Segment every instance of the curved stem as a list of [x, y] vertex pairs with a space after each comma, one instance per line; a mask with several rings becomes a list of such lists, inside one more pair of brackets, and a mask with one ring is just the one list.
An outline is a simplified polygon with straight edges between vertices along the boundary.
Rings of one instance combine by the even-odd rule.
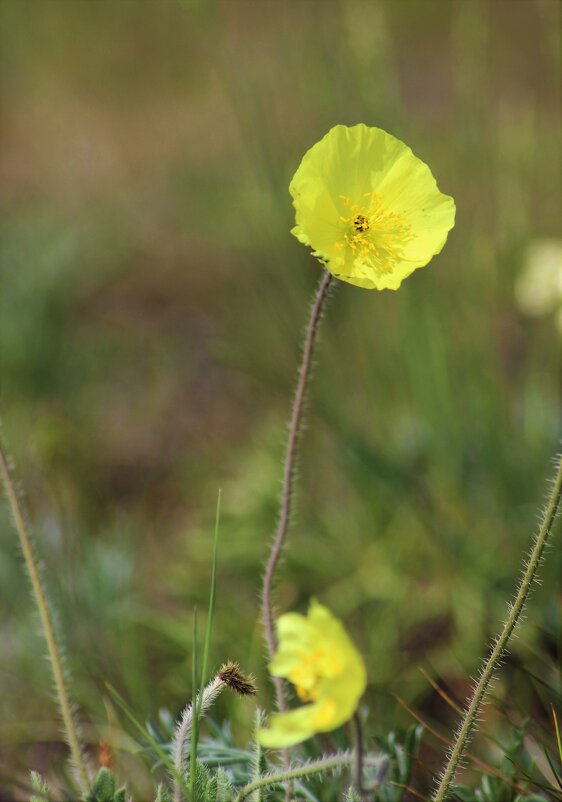
[[454, 780], [458, 764], [462, 757], [468, 741], [474, 729], [479, 711], [487, 692], [495, 671], [499, 664], [527, 601], [541, 561], [560, 504], [562, 493], [562, 457], [559, 457], [556, 474], [549, 500], [540, 529], [533, 543], [530, 554], [524, 566], [517, 592], [501, 631], [494, 642], [489, 656], [485, 662], [478, 681], [459, 728], [437, 790], [433, 797], [433, 802], [444, 802]]
[[72, 764], [77, 776], [77, 780], [82, 793], [87, 793], [90, 783], [68, 694], [62, 661], [51, 613], [35, 556], [22, 505], [12, 475], [9, 461], [0, 442], [0, 473], [11, 510], [29, 576], [45, 639], [52, 669], [55, 687], [67, 742], [71, 753]]
[[248, 798], [255, 790], [273, 785], [278, 785], [286, 782], [313, 774], [337, 768], [343, 765], [347, 765], [353, 760], [353, 756], [348, 753], [320, 759], [286, 771], [266, 775], [254, 781], [243, 788], [233, 802], [242, 802]]
[[[295, 460], [304, 403], [318, 329], [324, 303], [333, 280], [333, 276], [327, 270], [321, 278], [312, 307], [303, 348], [303, 354], [291, 416], [284, 468], [283, 486], [279, 522], [264, 574], [262, 595], [263, 599], [263, 620], [266, 642], [270, 658], [272, 657], [277, 645], [274, 627], [271, 598], [272, 586], [275, 572], [283, 547], [290, 519], [295, 467]], [[286, 709], [282, 680], [275, 677], [275, 684], [278, 709], [282, 711]]]
[[[173, 779], [173, 802], [182, 802], [182, 796], [184, 780], [187, 767], [187, 748], [191, 745], [194, 721], [203, 716], [225, 687], [224, 682], [217, 674], [196, 698], [186, 706], [176, 727], [172, 751], [175, 772]], [[191, 756], [190, 767], [193, 769], [195, 762]], [[195, 777], [195, 771], [190, 771], [190, 777]]]

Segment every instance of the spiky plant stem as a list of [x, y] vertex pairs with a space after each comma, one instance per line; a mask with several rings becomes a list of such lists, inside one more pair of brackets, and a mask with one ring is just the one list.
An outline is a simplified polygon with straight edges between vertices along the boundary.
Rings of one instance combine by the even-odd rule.
[[[271, 599], [272, 587], [276, 568], [283, 549], [291, 514], [296, 454], [302, 418], [303, 409], [316, 341], [323, 308], [329, 289], [334, 279], [329, 272], [325, 271], [322, 276], [312, 305], [303, 348], [302, 360], [299, 371], [297, 387], [294, 399], [289, 427], [289, 434], [284, 465], [283, 487], [278, 525], [264, 574], [262, 594], [263, 602], [263, 622], [266, 641], [270, 659], [277, 647]], [[278, 709], [282, 711], [286, 709], [286, 704], [282, 679], [274, 678]]]
[[285, 771], [279, 772], [272, 772], [261, 777], [245, 786], [236, 797], [234, 802], [242, 802], [247, 799], [256, 790], [270, 786], [277, 785], [314, 774], [335, 769], [348, 764], [354, 760], [352, 753], [344, 753], [309, 762], [294, 768], [290, 768]]
[[493, 643], [490, 653], [484, 664], [472, 696], [463, 717], [437, 789], [433, 797], [433, 802], [444, 802], [453, 783], [459, 762], [462, 758], [468, 741], [476, 725], [477, 718], [495, 672], [499, 665], [512, 635], [520, 619], [535, 580], [560, 504], [562, 493], [562, 454], [558, 459], [558, 463], [552, 489], [539, 531], [534, 540], [529, 556], [524, 564], [521, 577], [514, 600], [510, 606], [508, 615], [499, 634]]
[[[264, 574], [262, 590], [262, 611], [265, 640], [270, 660], [277, 648], [271, 597], [275, 571], [282, 552], [289, 524], [292, 504], [296, 454], [302, 419], [303, 410], [322, 311], [330, 288], [334, 280], [332, 275], [326, 270], [321, 277], [312, 305], [303, 347], [302, 357], [289, 425], [289, 433], [284, 463], [283, 486], [278, 524]], [[279, 677], [273, 677], [277, 707], [280, 712], [287, 711], [287, 705], [283, 680]], [[283, 749], [284, 769], [288, 770], [290, 759], [288, 749]], [[292, 795], [292, 785], [289, 781], [286, 791], [286, 801], [290, 802]]]
[[72, 764], [80, 790], [85, 795], [89, 789], [90, 781], [70, 703], [59, 645], [58, 644], [52, 617], [35, 554], [22, 503], [12, 475], [12, 469], [0, 438], [0, 473], [10, 507], [30, 581], [35, 602], [38, 610], [50, 661], [59, 708], [64, 727], [65, 737], [70, 750]]

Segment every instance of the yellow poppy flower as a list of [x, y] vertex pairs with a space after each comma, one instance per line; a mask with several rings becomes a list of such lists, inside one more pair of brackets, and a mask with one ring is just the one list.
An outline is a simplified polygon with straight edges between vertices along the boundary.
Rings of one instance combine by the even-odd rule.
[[366, 670], [363, 659], [340, 622], [324, 607], [313, 600], [307, 616], [291, 613], [281, 616], [278, 621], [279, 647], [270, 665], [270, 671], [275, 676], [284, 677], [293, 683], [300, 699], [308, 704], [286, 713], [274, 714], [270, 717], [270, 727], [259, 732], [259, 740], [263, 746], [275, 748], [286, 747], [301, 742], [316, 733], [333, 730], [351, 718], [366, 687]]
[[337, 125], [306, 153], [289, 186], [296, 212], [296, 225], [291, 231], [299, 241], [312, 248], [315, 256], [339, 279], [370, 289], [397, 289], [403, 280], [416, 269], [425, 265], [442, 249], [455, 220], [455, 204], [452, 198], [441, 193], [428, 166], [414, 155], [407, 145], [381, 129], [360, 124], [352, 127]]

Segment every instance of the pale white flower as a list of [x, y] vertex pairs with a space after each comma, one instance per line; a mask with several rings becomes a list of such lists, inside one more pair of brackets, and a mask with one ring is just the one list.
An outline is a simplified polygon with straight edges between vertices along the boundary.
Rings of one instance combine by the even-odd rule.
[[515, 299], [521, 311], [527, 315], [537, 317], [546, 316], [556, 312], [557, 322], [562, 331], [562, 239], [537, 239], [528, 246], [523, 269], [516, 282], [515, 289]]

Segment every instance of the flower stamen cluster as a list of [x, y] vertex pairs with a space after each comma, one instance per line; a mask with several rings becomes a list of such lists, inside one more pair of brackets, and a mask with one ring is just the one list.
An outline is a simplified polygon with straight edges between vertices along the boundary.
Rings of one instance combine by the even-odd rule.
[[364, 259], [370, 257], [380, 272], [391, 272], [393, 265], [402, 257], [404, 245], [412, 239], [411, 227], [402, 214], [390, 211], [384, 207], [381, 197], [377, 192], [365, 192], [363, 205], [356, 204], [346, 195], [339, 195], [339, 199], [350, 213], [348, 216], [340, 215], [340, 220], [345, 226], [342, 239], [336, 241], [335, 248], [340, 251], [348, 247], [353, 255]]

